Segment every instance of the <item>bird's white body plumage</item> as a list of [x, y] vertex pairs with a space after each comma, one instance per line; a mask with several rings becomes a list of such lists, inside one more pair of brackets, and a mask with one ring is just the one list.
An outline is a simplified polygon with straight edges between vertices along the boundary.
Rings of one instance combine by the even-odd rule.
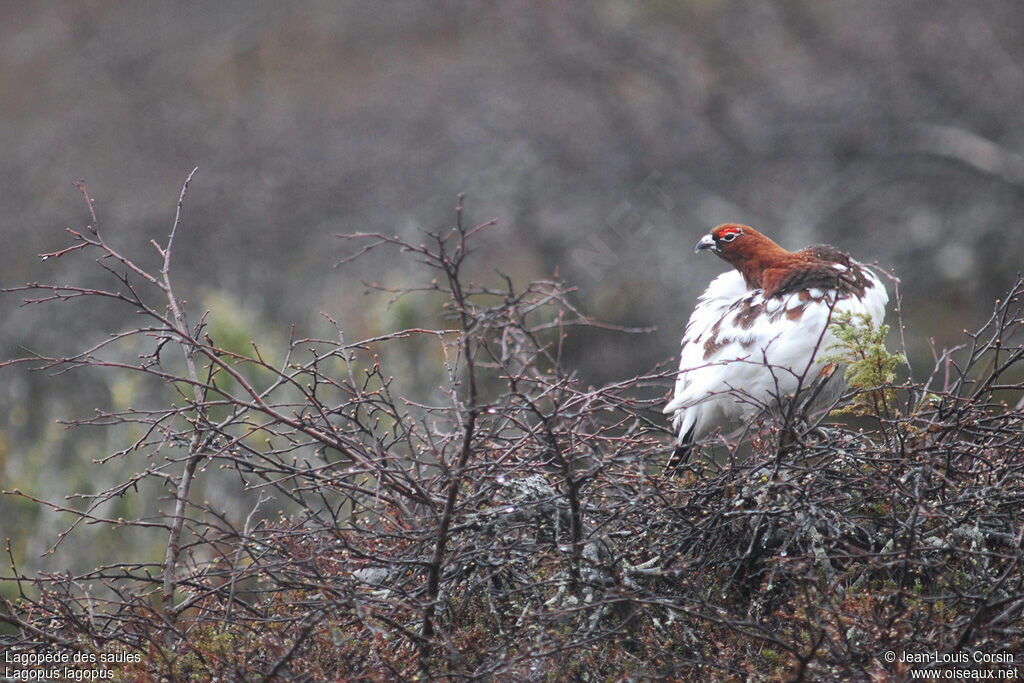
[[[673, 414], [673, 423], [680, 440], [695, 440], [715, 426], [747, 418], [768, 406], [810, 384], [824, 367], [829, 348], [836, 340], [828, 326], [841, 313], [868, 314], [876, 325], [882, 323], [888, 298], [885, 287], [870, 269], [852, 262], [861, 268], [867, 282], [862, 296], [819, 288], [810, 288], [766, 298], [763, 289], [749, 289], [743, 276], [735, 270], [723, 273], [713, 280], [700, 298], [687, 324], [681, 344], [680, 367], [672, 400], [664, 407], [664, 413]], [[837, 263], [830, 266], [842, 271], [847, 267]]]

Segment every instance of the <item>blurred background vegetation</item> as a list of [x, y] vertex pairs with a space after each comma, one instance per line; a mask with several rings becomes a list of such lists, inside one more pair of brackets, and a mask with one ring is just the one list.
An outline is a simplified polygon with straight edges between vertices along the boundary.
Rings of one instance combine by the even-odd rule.
[[[421, 0], [283, 3], [239, 1], [167, 3], [68, 0], [4, 5], [0, 22], [0, 285], [37, 281], [96, 283], [95, 265], [82, 258], [41, 261], [35, 255], [67, 246], [65, 227], [81, 228], [89, 217], [73, 181], [86, 179], [106, 239], [150, 268], [159, 262], [149, 240], [167, 238], [181, 182], [198, 165], [176, 248], [175, 281], [194, 318], [208, 309], [220, 344], [283, 348], [292, 324], [305, 335], [318, 330], [320, 311], [338, 320], [350, 340], [436, 320], [410, 300], [388, 309], [385, 295], [367, 292], [360, 279], [401, 287], [421, 275], [383, 258], [334, 271], [346, 251], [337, 233], [375, 231], [407, 237], [451, 223], [456, 193], [467, 192], [469, 221], [500, 220], [484, 245], [482, 280], [505, 273], [519, 283], [555, 274], [576, 285], [579, 306], [599, 320], [658, 329], [644, 336], [589, 332], [573, 340], [571, 366], [593, 383], [622, 379], [671, 359], [696, 296], [724, 264], [692, 254], [697, 238], [720, 221], [749, 222], [791, 248], [826, 241], [900, 275], [910, 364], [925, 373], [933, 363], [929, 340], [946, 347], [985, 318], [1024, 260], [1024, 114], [1024, 4], [1008, 0], [972, 3], [943, 0], [748, 3], [723, 1], [471, 2]], [[54, 377], [17, 368], [0, 372], [0, 475], [4, 484], [52, 500], [103, 489], [126, 476], [91, 463], [131, 443], [130, 428], [65, 430], [56, 420], [89, 416], [95, 408], [166, 404], [167, 388], [91, 371]], [[17, 308], [16, 296], [1, 301], [0, 349], [6, 359], [34, 350], [64, 353], [137, 322], [103, 306]], [[71, 519], [7, 495], [0, 499], [0, 526], [22, 568], [93, 567], [115, 548], [165, 539], [96, 537], [86, 526], [51, 558], [39, 559]], [[435, 388], [411, 347], [409, 357], [392, 359], [391, 367], [407, 369], [410, 395]], [[231, 496], [211, 487], [197, 496]]]

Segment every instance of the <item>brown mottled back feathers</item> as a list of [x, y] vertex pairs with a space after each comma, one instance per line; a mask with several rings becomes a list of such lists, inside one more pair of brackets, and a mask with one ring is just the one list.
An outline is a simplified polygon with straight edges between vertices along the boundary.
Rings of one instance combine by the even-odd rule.
[[771, 268], [766, 273], [764, 287], [767, 297], [778, 297], [791, 292], [813, 288], [838, 291], [840, 295], [852, 295], [862, 297], [868, 282], [860, 265], [854, 262], [848, 255], [829, 245], [815, 245], [792, 254], [799, 259], [788, 259], [780, 273]]

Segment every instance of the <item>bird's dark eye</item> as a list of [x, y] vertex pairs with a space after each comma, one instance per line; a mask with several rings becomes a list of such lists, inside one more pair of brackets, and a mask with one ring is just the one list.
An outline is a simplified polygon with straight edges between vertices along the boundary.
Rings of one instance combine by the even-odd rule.
[[728, 232], [720, 235], [720, 240], [726, 242], [731, 242], [735, 240], [739, 233], [735, 232]]

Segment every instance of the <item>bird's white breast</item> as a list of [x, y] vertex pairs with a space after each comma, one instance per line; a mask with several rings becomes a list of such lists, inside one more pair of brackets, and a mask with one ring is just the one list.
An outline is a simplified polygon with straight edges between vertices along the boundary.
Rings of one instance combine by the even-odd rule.
[[693, 429], [693, 437], [698, 437], [712, 427], [727, 421], [745, 417], [806, 385], [817, 376], [829, 346], [836, 340], [827, 326], [840, 313], [867, 313], [877, 325], [883, 320], [888, 296], [877, 276], [865, 267], [863, 271], [868, 283], [862, 296], [815, 288], [807, 289], [766, 299], [763, 290], [749, 290], [738, 271], [726, 272], [714, 279], [700, 299], [686, 327], [681, 347], [680, 366], [673, 398], [664, 409], [666, 413], [674, 413], [673, 423], [681, 439]]

